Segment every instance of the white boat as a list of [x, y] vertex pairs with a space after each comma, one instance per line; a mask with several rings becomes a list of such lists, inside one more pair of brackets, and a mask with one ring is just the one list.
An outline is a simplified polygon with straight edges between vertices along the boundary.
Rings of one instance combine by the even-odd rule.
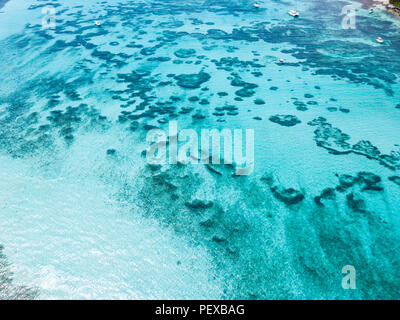
[[299, 12], [298, 12], [295, 10], [291, 10], [287, 13], [290, 13], [288, 14], [294, 17], [298, 17], [299, 16]]
[[379, 36], [376, 40], [377, 42], [382, 43], [383, 43], [383, 39], [380, 37]]

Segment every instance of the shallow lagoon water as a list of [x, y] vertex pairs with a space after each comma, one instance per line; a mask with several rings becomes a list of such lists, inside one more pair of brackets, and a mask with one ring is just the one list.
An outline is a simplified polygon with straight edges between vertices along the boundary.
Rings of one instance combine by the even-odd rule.
[[[400, 129], [399, 89], [400, 53], [399, 21], [384, 12], [377, 11], [371, 15], [354, 2], [325, 1], [264, 1], [258, 11], [247, 1], [161, 1], [143, 2], [133, 1], [107, 2], [89, 1], [10, 1], [1, 9], [0, 82], [0, 191], [0, 239], [16, 283], [38, 289], [38, 298], [138, 298], [329, 299], [398, 298], [400, 285], [396, 275], [399, 270], [399, 226], [400, 178], [396, 179], [400, 165], [399, 143]], [[149, 125], [167, 129], [169, 120], [177, 120], [180, 128], [251, 128], [255, 130], [255, 172], [247, 177], [233, 177], [230, 167], [215, 166], [213, 171], [202, 165], [149, 167], [141, 154], [147, 147], [145, 136]], [[341, 30], [341, 8], [350, 2], [358, 8], [356, 30]], [[354, 265], [357, 271], [357, 290], [343, 290], [341, 269], [345, 265]], [[41, 30], [42, 7], [52, 3], [57, 11], [55, 29]], [[179, 75], [209, 73], [210, 78], [189, 88], [179, 86]], [[290, 128], [269, 120], [275, 115], [293, 115], [300, 121]], [[284, 202], [282, 189], [294, 188], [304, 198], [296, 203]], [[286, 12], [295, 6], [302, 14], [293, 20]], [[245, 81], [243, 86], [232, 85], [232, 80]], [[384, 44], [374, 42], [377, 35], [384, 38]], [[94, 20], [102, 20], [101, 29], [94, 25]]]

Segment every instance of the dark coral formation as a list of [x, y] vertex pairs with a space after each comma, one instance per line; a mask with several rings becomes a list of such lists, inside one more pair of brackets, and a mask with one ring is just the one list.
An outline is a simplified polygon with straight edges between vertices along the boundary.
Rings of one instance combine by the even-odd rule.
[[274, 115], [269, 118], [270, 121], [278, 124], [282, 126], [291, 127], [301, 123], [301, 122], [296, 116], [292, 115]]
[[211, 77], [208, 73], [202, 72], [201, 72], [197, 74], [184, 74], [178, 75], [174, 77], [177, 81], [177, 84], [182, 87], [188, 89], [193, 89], [200, 88], [201, 84], [208, 81]]
[[400, 186], [400, 176], [390, 176], [388, 179], [394, 183]]
[[364, 200], [357, 195], [353, 193], [351, 193], [346, 196], [347, 202], [347, 206], [348, 204], [349, 208], [356, 212], [365, 213], [366, 213], [366, 205]]
[[193, 49], [187, 49], [181, 48], [174, 52], [174, 55], [178, 57], [179, 58], [188, 58], [193, 57], [196, 53], [197, 52]]
[[331, 188], [327, 188], [323, 190], [320, 195], [315, 197], [314, 199], [315, 203], [319, 206], [324, 206], [324, 200], [335, 200], [336, 198], [336, 194], [335, 189]]
[[337, 190], [342, 192], [354, 186], [358, 185], [361, 191], [383, 191], [383, 188], [381, 184], [381, 178], [373, 173], [369, 172], [358, 172], [357, 176], [347, 175], [349, 174], [343, 174], [338, 176], [339, 184], [336, 188]]
[[382, 154], [377, 147], [373, 145], [370, 141], [362, 140], [353, 145], [348, 142], [350, 140], [350, 136], [339, 129], [334, 127], [323, 117], [319, 117], [307, 123], [311, 126], [317, 126], [317, 128], [314, 132], [314, 139], [319, 147], [323, 147], [330, 153], [336, 155], [344, 155], [352, 153], [364, 156], [369, 159], [376, 160], [382, 165], [391, 169], [395, 170], [400, 168], [400, 155], [394, 151], [389, 154]]

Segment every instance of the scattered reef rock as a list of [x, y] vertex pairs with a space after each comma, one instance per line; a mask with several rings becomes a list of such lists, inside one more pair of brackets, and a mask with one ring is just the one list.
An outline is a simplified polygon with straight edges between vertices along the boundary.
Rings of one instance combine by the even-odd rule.
[[114, 149], [108, 149], [106, 152], [106, 154], [111, 156], [116, 154], [116, 150]]
[[358, 180], [354, 177], [350, 175], [346, 174], [343, 174], [339, 176], [339, 183], [341, 188], [346, 189], [353, 186], [356, 182]]
[[400, 186], [400, 176], [390, 176], [388, 179], [394, 183]]
[[262, 181], [266, 183], [271, 186], [273, 185], [274, 181], [273, 175], [269, 173], [267, 173], [263, 175], [260, 179]]
[[189, 58], [195, 56], [196, 52], [194, 49], [187, 49], [181, 48], [174, 52], [174, 55], [178, 57], [179, 58]]
[[253, 96], [255, 93], [255, 91], [247, 88], [243, 88], [241, 89], [240, 89], [236, 91], [235, 92], [236, 95], [240, 97], [245, 98]]
[[333, 127], [324, 117], [320, 117], [309, 122], [308, 121], [308, 125], [313, 126], [317, 126], [317, 128], [314, 132], [315, 136], [314, 138], [317, 143], [317, 145], [326, 149], [331, 153], [336, 154], [347, 154], [351, 152], [351, 145], [347, 142], [350, 138], [350, 136], [344, 133], [339, 129]]
[[258, 85], [253, 83], [249, 83], [244, 81], [239, 77], [235, 77], [231, 82], [231, 85], [237, 87], [243, 87], [235, 92], [236, 95], [242, 98], [245, 98], [253, 96], [255, 93], [254, 89], [258, 87]]
[[266, 66], [253, 61], [245, 61], [241, 60], [237, 57], [224, 57], [219, 60], [212, 60], [212, 61], [216, 66], [221, 67], [225, 70], [230, 71], [232, 67], [239, 68], [261, 68]]
[[227, 239], [221, 236], [215, 235], [212, 237], [212, 241], [219, 243], [226, 242], [227, 240]]
[[360, 153], [369, 157], [375, 158], [379, 156], [381, 153], [378, 149], [378, 148], [372, 145], [370, 141], [362, 140], [352, 146], [354, 153]]
[[335, 200], [336, 198], [336, 194], [335, 189], [331, 188], [325, 188], [320, 195], [315, 197], [314, 199], [315, 203], [319, 206], [324, 206], [323, 201], [324, 200]]
[[207, 32], [207, 36], [213, 39], [229, 39], [230, 37], [230, 35], [224, 31], [219, 29], [209, 29]]
[[270, 188], [276, 198], [281, 201], [285, 203], [287, 205], [294, 205], [300, 202], [304, 199], [304, 195], [299, 191], [292, 188], [290, 188], [286, 189], [279, 186], [274, 186]]
[[308, 122], [308, 125], [318, 127], [314, 132], [314, 139], [316, 142], [317, 146], [324, 148], [330, 153], [336, 155], [345, 155], [351, 153], [364, 156], [369, 159], [376, 160], [382, 165], [393, 170], [400, 169], [400, 152], [396, 151], [393, 151], [389, 154], [382, 154], [377, 147], [373, 145], [370, 141], [362, 140], [353, 145], [348, 142], [350, 140], [350, 136], [339, 129], [334, 127], [323, 117], [320, 117]]
[[258, 98], [254, 100], [254, 103], [257, 105], [261, 105], [265, 104], [265, 101], [259, 98]]
[[189, 97], [188, 100], [191, 102], [196, 102], [200, 100], [197, 96], [191, 96], [193, 97]]
[[208, 73], [202, 72], [200, 72], [196, 74], [184, 74], [178, 75], [173, 78], [177, 80], [177, 84], [183, 88], [192, 89], [200, 88], [201, 84], [208, 81], [211, 77]]
[[155, 54], [156, 50], [160, 47], [162, 46], [160, 45], [158, 45], [158, 46], [142, 48], [140, 52], [143, 55], [147, 56]]
[[185, 205], [191, 209], [196, 210], [201, 209], [205, 209], [210, 208], [215, 204], [211, 201], [207, 201], [197, 200], [197, 199], [190, 202], [185, 202]]
[[[160, 173], [152, 176], [152, 182], [156, 185], [165, 187], [169, 192], [173, 192], [177, 190], [177, 186], [170, 182], [169, 180], [169, 176], [165, 173]], [[154, 171], [152, 167], [151, 169], [153, 171]]]
[[351, 193], [346, 196], [346, 198], [348, 207], [355, 212], [366, 213], [366, 206], [365, 201], [358, 195], [353, 194], [355, 193]]
[[209, 164], [206, 164], [205, 167], [212, 173], [218, 176], [222, 176], [222, 173], [213, 166]]
[[383, 188], [380, 184], [380, 183], [382, 179], [378, 176], [372, 173], [368, 172], [359, 172], [357, 176], [358, 183], [363, 185], [362, 187], [362, 191], [370, 190], [371, 191], [381, 191], [384, 189]]
[[354, 186], [358, 186], [360, 191], [383, 191], [382, 185], [380, 184], [382, 179], [378, 176], [372, 173], [368, 172], [358, 172], [357, 176], [347, 175], [349, 174], [343, 174], [338, 176], [339, 184], [336, 188], [337, 191], [343, 192], [348, 189]]
[[269, 118], [270, 121], [278, 124], [282, 126], [291, 127], [301, 123], [301, 122], [296, 116], [292, 115], [274, 115]]

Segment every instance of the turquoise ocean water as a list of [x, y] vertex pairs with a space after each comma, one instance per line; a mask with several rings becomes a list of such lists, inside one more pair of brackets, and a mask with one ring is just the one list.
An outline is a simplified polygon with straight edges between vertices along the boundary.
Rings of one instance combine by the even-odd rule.
[[[264, 0], [256, 10], [250, 1], [160, 1], [92, 1], [64, 0], [44, 1], [10, 0], [0, 10], [0, 245], [0, 270], [14, 280], [0, 285], [0, 296], [27, 297], [45, 299], [375, 299], [400, 298], [400, 94], [400, 19], [378, 10], [371, 14], [357, 2], [326, 0], [288, 1]], [[177, 120], [180, 128], [255, 129], [255, 170], [250, 176], [234, 177], [229, 166], [180, 165], [149, 166], [144, 156], [146, 132], [155, 126], [167, 130], [169, 121]], [[357, 290], [342, 289], [342, 268], [351, 264], [356, 270]], [[351, 4], [356, 8], [356, 29], [342, 29], [342, 7]], [[55, 9], [55, 29], [42, 29], [43, 8], [50, 5]], [[301, 17], [294, 19], [286, 13], [296, 7]], [[381, 45], [374, 40], [380, 35], [385, 40]]]

